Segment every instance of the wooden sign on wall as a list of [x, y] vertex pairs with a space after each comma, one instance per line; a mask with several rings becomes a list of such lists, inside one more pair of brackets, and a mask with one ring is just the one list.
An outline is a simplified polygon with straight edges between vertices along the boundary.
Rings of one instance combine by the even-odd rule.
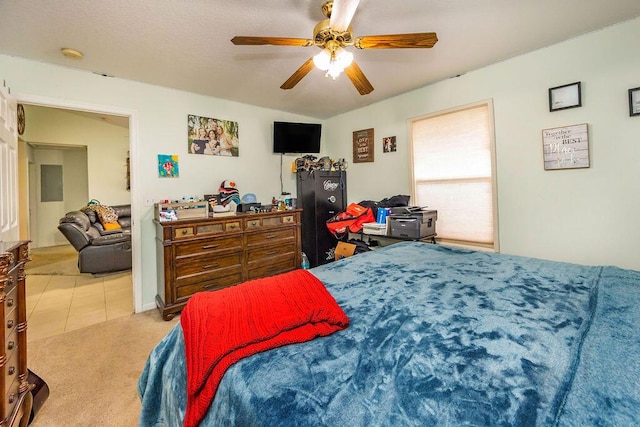
[[589, 157], [588, 124], [581, 124], [563, 127], [542, 130], [543, 140], [543, 146], [544, 166], [545, 170], [569, 169], [574, 168], [587, 168], [590, 166]]
[[353, 163], [368, 162], [374, 162], [374, 128], [362, 130], [353, 132]]

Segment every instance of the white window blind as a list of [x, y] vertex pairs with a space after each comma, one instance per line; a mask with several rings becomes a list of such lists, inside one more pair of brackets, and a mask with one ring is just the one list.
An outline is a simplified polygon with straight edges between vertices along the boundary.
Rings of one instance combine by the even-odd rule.
[[416, 205], [425, 206], [438, 211], [438, 218], [436, 231], [439, 239], [454, 241], [493, 247], [494, 243], [494, 208], [492, 152], [493, 143], [491, 117], [488, 103], [478, 105], [414, 120], [411, 124], [412, 132], [413, 177], [414, 187], [413, 199]]

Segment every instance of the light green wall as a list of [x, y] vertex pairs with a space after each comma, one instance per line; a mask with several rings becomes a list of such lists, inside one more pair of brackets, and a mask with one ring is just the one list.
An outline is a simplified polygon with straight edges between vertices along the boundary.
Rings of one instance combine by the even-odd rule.
[[[36, 99], [39, 105], [81, 105], [85, 110], [113, 112], [131, 115], [132, 143], [136, 146], [131, 149], [133, 226], [134, 246], [134, 265], [139, 261], [140, 268], [134, 271], [134, 281], [140, 281], [140, 302], [136, 309], [150, 309], [155, 306], [156, 280], [155, 231], [153, 225], [153, 207], [145, 204], [146, 199], [178, 199], [184, 196], [216, 193], [221, 182], [227, 179], [235, 180], [241, 194], [249, 192], [256, 194], [259, 201], [268, 202], [281, 191], [280, 176], [280, 155], [272, 154], [272, 123], [277, 120], [323, 122], [312, 118], [171, 89], [114, 78], [103, 77], [95, 74], [4, 55], [0, 55], [0, 74], [19, 101]], [[239, 123], [240, 157], [224, 157], [187, 154], [187, 118], [189, 114], [235, 121]], [[157, 154], [178, 154], [180, 164], [180, 178], [157, 178]], [[284, 156], [283, 189], [295, 193], [295, 179], [289, 171], [294, 156]]]
[[[223, 179], [235, 179], [241, 192], [254, 192], [264, 202], [280, 192], [280, 157], [271, 153], [272, 121], [279, 120], [323, 122], [323, 151], [336, 158], [352, 159], [352, 131], [374, 127], [376, 143], [375, 163], [349, 164], [349, 201], [372, 200], [410, 192], [409, 162], [407, 148], [407, 119], [489, 98], [494, 102], [497, 161], [500, 248], [501, 252], [589, 264], [612, 264], [640, 270], [636, 244], [640, 239], [636, 217], [640, 209], [640, 117], [628, 117], [627, 88], [640, 86], [639, 63], [640, 18], [450, 79], [325, 121], [170, 89], [138, 83], [0, 55], [0, 72], [16, 96], [49, 98], [129, 111], [136, 117], [132, 124], [137, 150], [131, 164], [134, 176], [134, 229], [139, 226], [142, 300], [145, 309], [153, 308], [156, 286], [153, 208], [143, 204], [147, 197], [175, 199], [187, 195], [215, 192]], [[591, 169], [543, 171], [541, 129], [588, 122], [590, 135]], [[186, 122], [188, 113], [239, 122], [240, 158], [212, 157], [186, 154]], [[548, 113], [547, 88], [576, 81], [584, 82], [583, 108]], [[157, 178], [156, 154], [178, 154], [180, 158], [180, 179]], [[398, 152], [382, 154], [381, 137], [397, 135]], [[284, 190], [295, 192], [295, 181], [288, 172], [291, 156], [284, 159]]]
[[[638, 213], [640, 209], [640, 117], [629, 117], [627, 89], [640, 86], [640, 18], [523, 55], [357, 110], [329, 119], [326, 123], [326, 139], [332, 156], [352, 158], [352, 131], [369, 128], [375, 128], [375, 163], [350, 164], [349, 169], [349, 201], [378, 200], [396, 194], [411, 193], [408, 142], [408, 119], [488, 99], [493, 99], [495, 122], [500, 252], [586, 264], [609, 264], [640, 270]], [[591, 167], [587, 169], [544, 171], [541, 130], [588, 122]], [[582, 81], [583, 107], [553, 112], [548, 112], [548, 88]], [[397, 135], [398, 152], [382, 153], [382, 137]]]

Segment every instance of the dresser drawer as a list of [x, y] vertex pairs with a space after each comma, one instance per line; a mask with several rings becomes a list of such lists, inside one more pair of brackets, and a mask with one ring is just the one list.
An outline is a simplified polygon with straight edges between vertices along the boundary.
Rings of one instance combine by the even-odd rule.
[[296, 269], [295, 260], [296, 258], [294, 253], [289, 253], [273, 259], [269, 262], [249, 262], [248, 276], [248, 280], [269, 276], [290, 271]]
[[5, 339], [5, 350], [7, 355], [11, 353], [13, 350], [17, 348], [18, 344], [17, 336], [17, 332], [14, 330], [11, 335], [8, 335]]
[[295, 252], [295, 241], [291, 240], [292, 241], [286, 241], [270, 247], [264, 247], [262, 246], [254, 248], [248, 251], [248, 261], [251, 262], [258, 261], [266, 259], [273, 257], [278, 257], [286, 254]]
[[252, 230], [260, 228], [272, 227], [295, 223], [295, 215], [291, 214], [289, 215], [281, 215], [273, 217], [257, 218], [251, 218], [246, 220], [246, 230]]
[[6, 294], [4, 304], [4, 313], [8, 313], [16, 307], [17, 303], [17, 289], [16, 285], [6, 286], [5, 291]]
[[242, 235], [236, 235], [197, 240], [175, 244], [175, 257], [179, 258], [196, 254], [233, 249], [239, 250], [242, 246]]
[[9, 301], [5, 299], [5, 316], [4, 320], [5, 330], [5, 337], [10, 336], [17, 326], [18, 318], [18, 311], [15, 303], [12, 308], [8, 312], [6, 307]]
[[284, 240], [288, 239], [295, 240], [295, 236], [294, 229], [290, 228], [283, 228], [281, 229], [275, 229], [271, 230], [259, 231], [247, 234], [247, 244], [251, 246], [252, 245], [263, 245], [271, 243], [276, 240]]
[[238, 252], [232, 253], [205, 253], [201, 255], [178, 259], [177, 258], [175, 267], [176, 279], [179, 280], [183, 277], [198, 274], [202, 274], [211, 272], [230, 267], [241, 267], [242, 263], [242, 252]]
[[18, 375], [18, 351], [16, 350], [10, 353], [6, 354], [7, 360], [5, 367], [5, 395], [10, 395], [9, 391], [12, 386], [12, 384], [16, 379]]
[[228, 273], [228, 271], [219, 272], [215, 274], [205, 274], [191, 277], [187, 280], [183, 280], [181, 285], [176, 288], [177, 296], [178, 300], [188, 299], [192, 295], [197, 292], [208, 291], [219, 289], [240, 283], [242, 280], [242, 273], [241, 269], [236, 269], [238, 270], [228, 275], [222, 275], [222, 273]]
[[5, 402], [4, 400], [5, 412], [7, 414], [11, 414], [16, 403], [17, 403], [19, 396], [19, 389], [20, 381], [16, 381], [14, 377], [14, 381], [10, 382], [10, 383], [6, 389], [7, 391], [5, 395]]

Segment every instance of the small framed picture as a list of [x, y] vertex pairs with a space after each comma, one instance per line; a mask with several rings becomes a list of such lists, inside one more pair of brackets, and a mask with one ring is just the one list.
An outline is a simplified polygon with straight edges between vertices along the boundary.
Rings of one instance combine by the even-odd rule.
[[629, 92], [629, 110], [630, 116], [636, 116], [640, 115], [640, 87], [636, 87], [638, 88], [629, 89], [628, 94]]
[[549, 110], [550, 112], [571, 108], [582, 107], [581, 92], [581, 81], [569, 84], [555, 87], [549, 89]]
[[383, 152], [386, 153], [392, 152], [396, 152], [396, 136], [392, 136], [388, 137], [384, 137], [383, 140]]

